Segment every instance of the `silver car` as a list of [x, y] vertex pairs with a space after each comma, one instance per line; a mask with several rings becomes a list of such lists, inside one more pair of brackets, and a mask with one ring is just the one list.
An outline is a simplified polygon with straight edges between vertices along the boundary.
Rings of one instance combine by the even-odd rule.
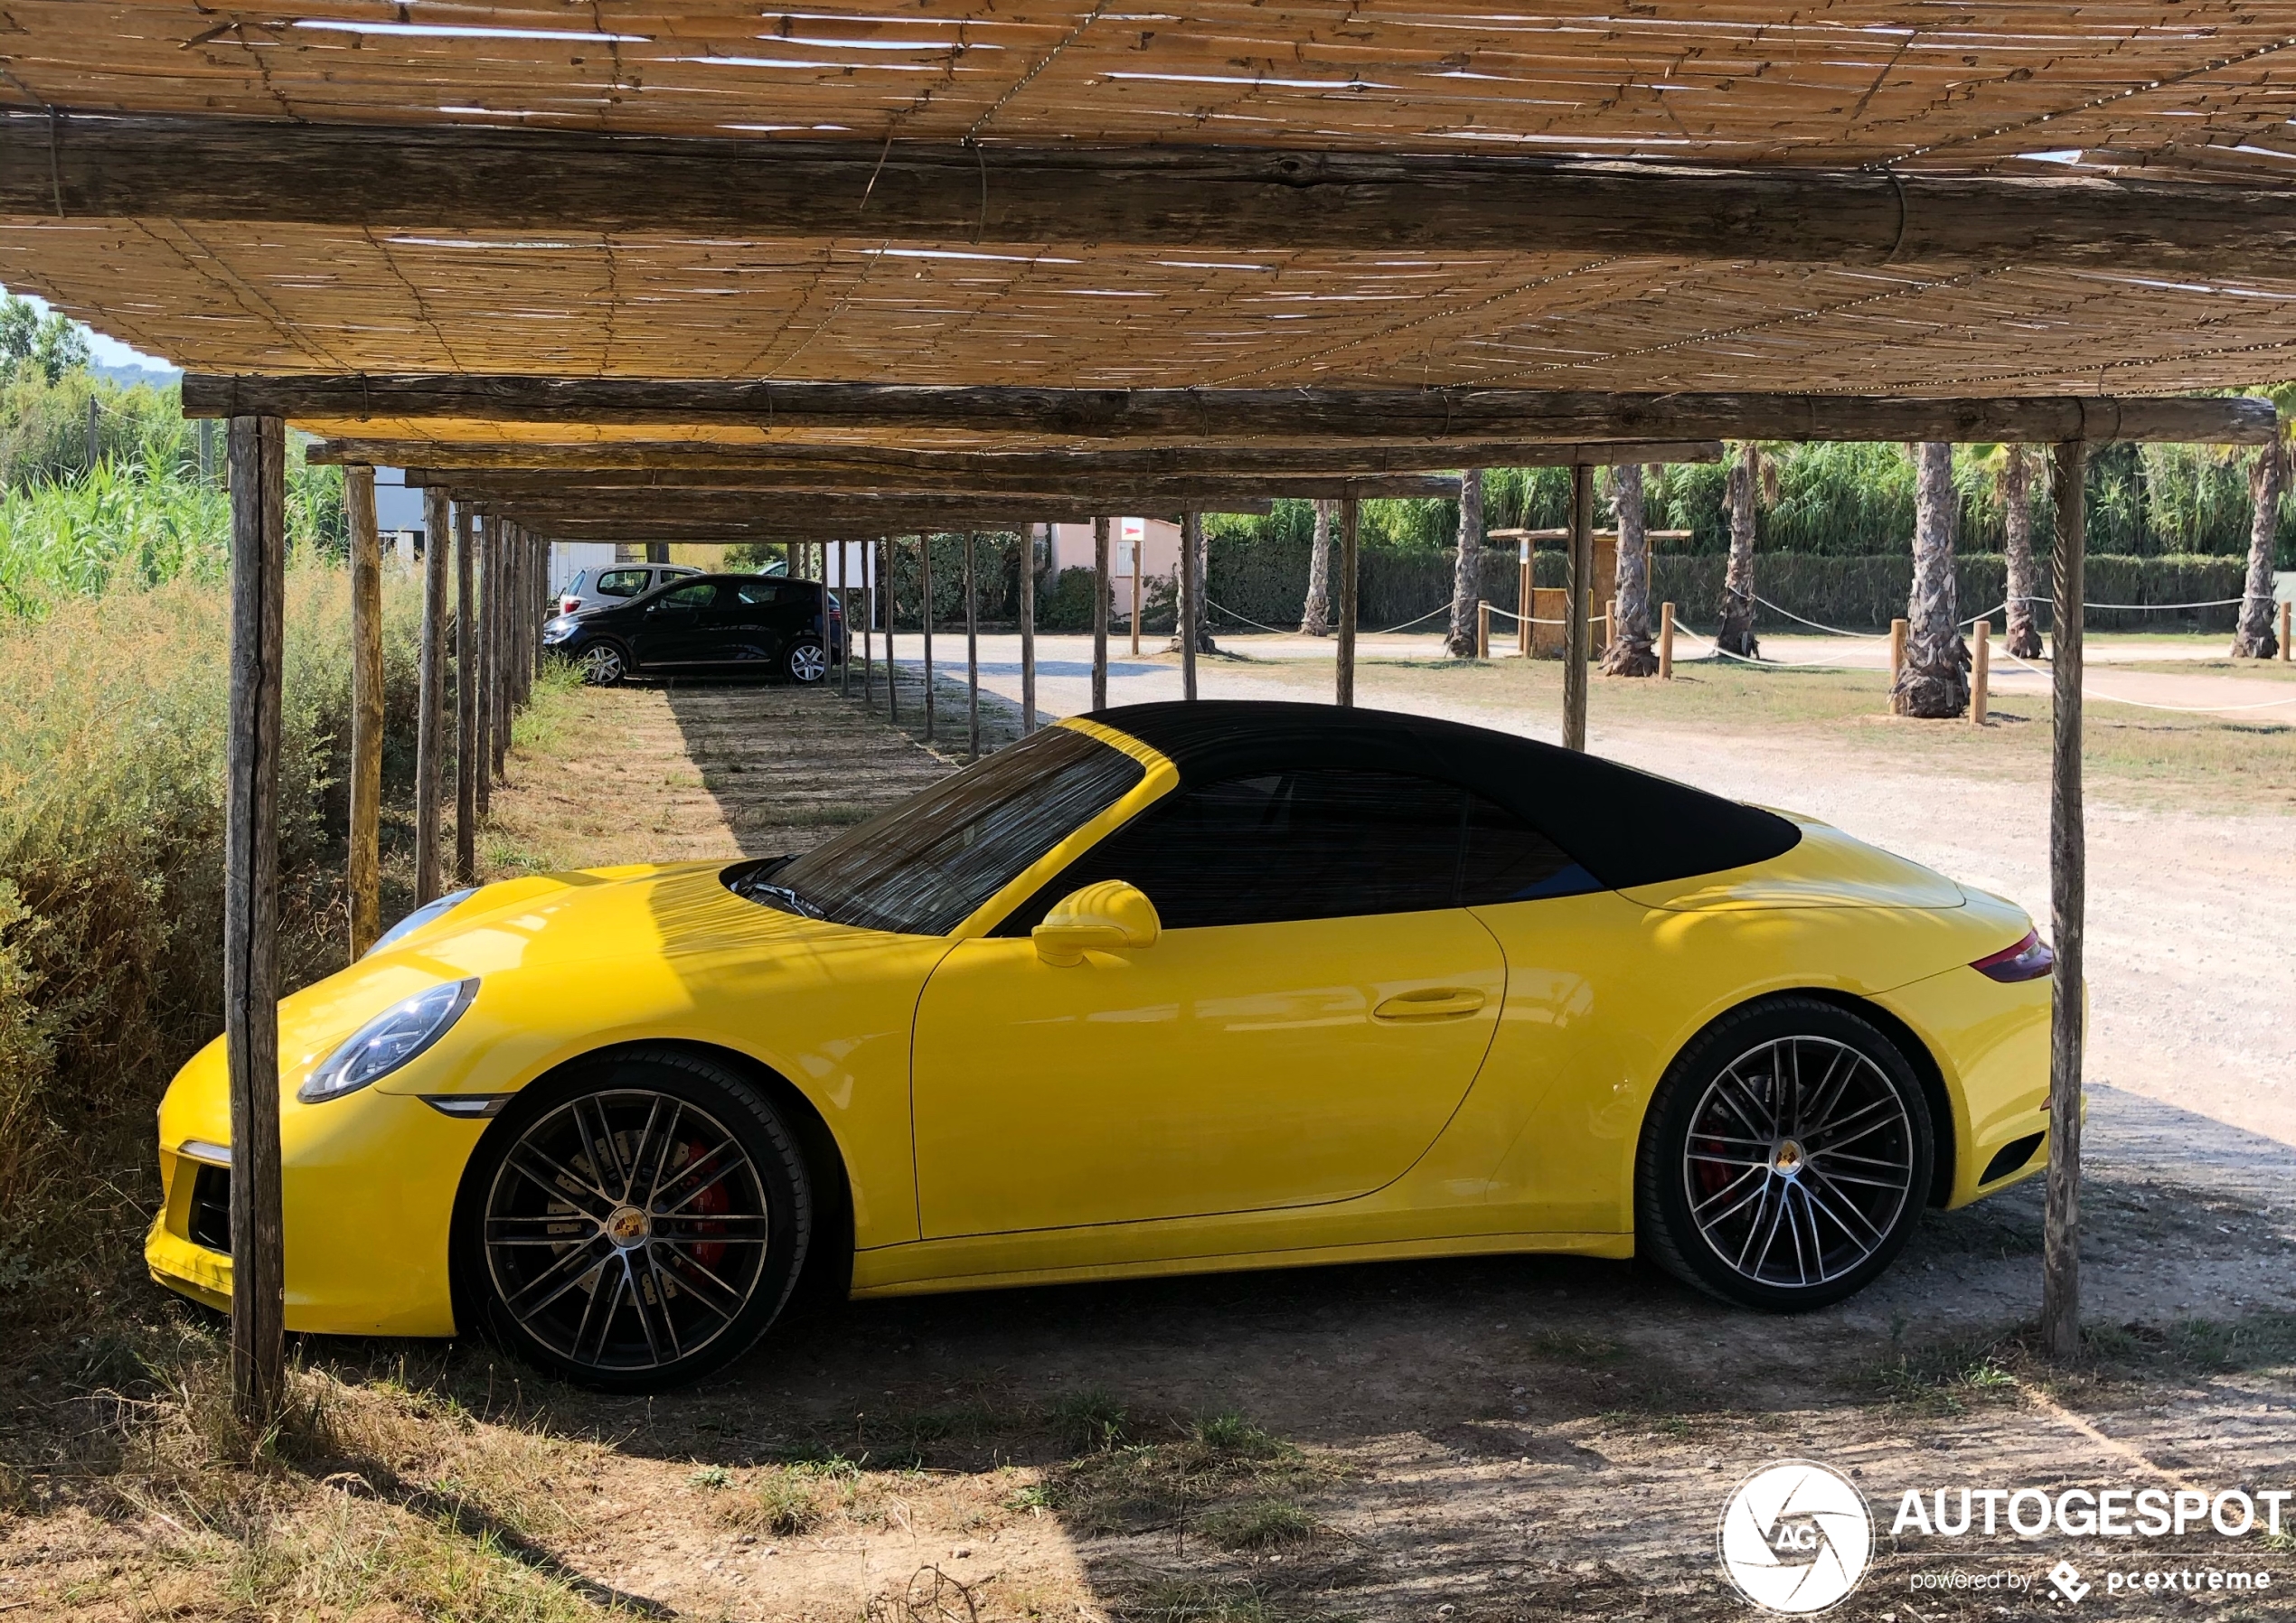
[[692, 566], [654, 562], [631, 562], [582, 569], [557, 596], [557, 613], [569, 614], [635, 598], [672, 577], [696, 576], [703, 571]]

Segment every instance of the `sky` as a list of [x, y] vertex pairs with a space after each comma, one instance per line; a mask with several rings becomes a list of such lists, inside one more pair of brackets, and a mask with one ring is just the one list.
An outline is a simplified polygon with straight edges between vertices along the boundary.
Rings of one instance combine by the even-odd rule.
[[[174, 370], [172, 362], [139, 352], [129, 346], [99, 331], [89, 328], [91, 357], [97, 364], [109, 366], [136, 366], [162, 371]], [[51, 308], [46, 301], [34, 295], [20, 294], [44, 317]]]

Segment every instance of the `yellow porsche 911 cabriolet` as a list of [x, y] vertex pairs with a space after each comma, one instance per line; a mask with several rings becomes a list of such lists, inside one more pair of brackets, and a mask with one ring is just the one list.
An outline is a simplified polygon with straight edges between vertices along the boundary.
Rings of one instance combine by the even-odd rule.
[[[1444, 721], [1325, 707], [1204, 702], [1113, 709], [1048, 728], [800, 857], [533, 876], [444, 898], [407, 918], [357, 964], [284, 1000], [280, 1012], [287, 1325], [303, 1331], [440, 1337], [481, 1327], [562, 1376], [630, 1391], [694, 1377], [750, 1346], [810, 1269], [857, 1297], [1209, 1270], [1510, 1251], [1647, 1257], [1706, 1291], [1761, 1309], [1814, 1308], [1859, 1290], [1893, 1260], [1924, 1206], [1964, 1204], [2043, 1163], [2051, 959], [2020, 909], [1810, 821], [1743, 805], [1576, 753]], [[176, 1077], [159, 1116], [166, 1200], [146, 1247], [157, 1280], [212, 1305], [228, 1301], [231, 1132], [220, 1041]]]

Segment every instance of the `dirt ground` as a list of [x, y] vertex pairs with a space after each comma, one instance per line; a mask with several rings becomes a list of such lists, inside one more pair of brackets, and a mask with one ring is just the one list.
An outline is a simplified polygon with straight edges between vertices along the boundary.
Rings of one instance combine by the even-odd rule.
[[[1728, 1310], [1635, 1263], [1505, 1258], [1329, 1269], [809, 1307], [723, 1377], [655, 1401], [603, 1399], [551, 1384], [476, 1345], [306, 1341], [305, 1412], [226, 1493], [212, 1461], [229, 1442], [199, 1395], [138, 1380], [105, 1346], [57, 1347], [8, 1404], [67, 1438], [47, 1471], [19, 1474], [0, 1536], [0, 1618], [250, 1618], [1139, 1619], [1735, 1618], [1751, 1615], [1716, 1561], [1717, 1521], [1735, 1483], [1774, 1459], [1808, 1456], [1853, 1476], [1878, 1518], [1873, 1571], [1835, 1615], [1860, 1619], [2296, 1615], [2296, 1538], [2081, 1539], [1890, 1535], [1905, 1489], [2090, 1487], [2296, 1488], [2296, 1164], [2287, 1143], [2133, 1084], [2136, 1070], [2094, 1090], [2084, 1243], [2092, 1358], [2070, 1372], [2035, 1360], [2022, 1337], [2038, 1295], [2039, 1190], [2031, 1184], [1964, 1212], [1930, 1215], [1891, 1274], [1849, 1304], [1791, 1320]], [[497, 806], [493, 870], [653, 857], [759, 854], [801, 846], [950, 769], [947, 698], [936, 751], [832, 694], [725, 686], [574, 693], [550, 698]], [[1798, 804], [1922, 834], [1947, 868], [2018, 895], [2031, 852], [1985, 832], [2027, 812], [2021, 787], [1901, 764], [1863, 790], [1828, 778], [1809, 740], [1767, 736], [1760, 725], [1640, 736], [1616, 753], [1714, 775], [1802, 776]], [[2245, 1040], [2237, 1001], [2208, 1022], [2100, 1041], [2117, 1066], [2152, 1054], [2172, 1077]], [[2098, 924], [2197, 953], [2159, 1006], [2212, 995], [2198, 938], [2234, 877], [2191, 904]], [[2269, 1572], [2268, 1590], [2114, 1598], [2107, 1565]], [[2102, 818], [2103, 870], [2165, 848], [2156, 824]], [[1397, 670], [1369, 673], [1388, 700], [1476, 708]], [[2056, 1599], [2043, 1575], [2065, 1557], [2095, 1586], [2076, 1608]], [[155, 1305], [155, 1335], [212, 1338], [205, 1315]], [[1956, 1572], [2005, 1575], [1994, 1589], [1918, 1589]], [[1017, 730], [1011, 705], [993, 702], [992, 738]]]

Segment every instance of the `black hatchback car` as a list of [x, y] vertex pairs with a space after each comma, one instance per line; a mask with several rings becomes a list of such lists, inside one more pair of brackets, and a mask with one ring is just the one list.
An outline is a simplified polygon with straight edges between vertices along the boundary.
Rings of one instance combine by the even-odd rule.
[[810, 580], [744, 574], [677, 577], [633, 600], [554, 618], [542, 630], [544, 648], [577, 663], [591, 684], [610, 685], [631, 674], [762, 674], [806, 684], [820, 682], [842, 653], [842, 619], [822, 583]]

